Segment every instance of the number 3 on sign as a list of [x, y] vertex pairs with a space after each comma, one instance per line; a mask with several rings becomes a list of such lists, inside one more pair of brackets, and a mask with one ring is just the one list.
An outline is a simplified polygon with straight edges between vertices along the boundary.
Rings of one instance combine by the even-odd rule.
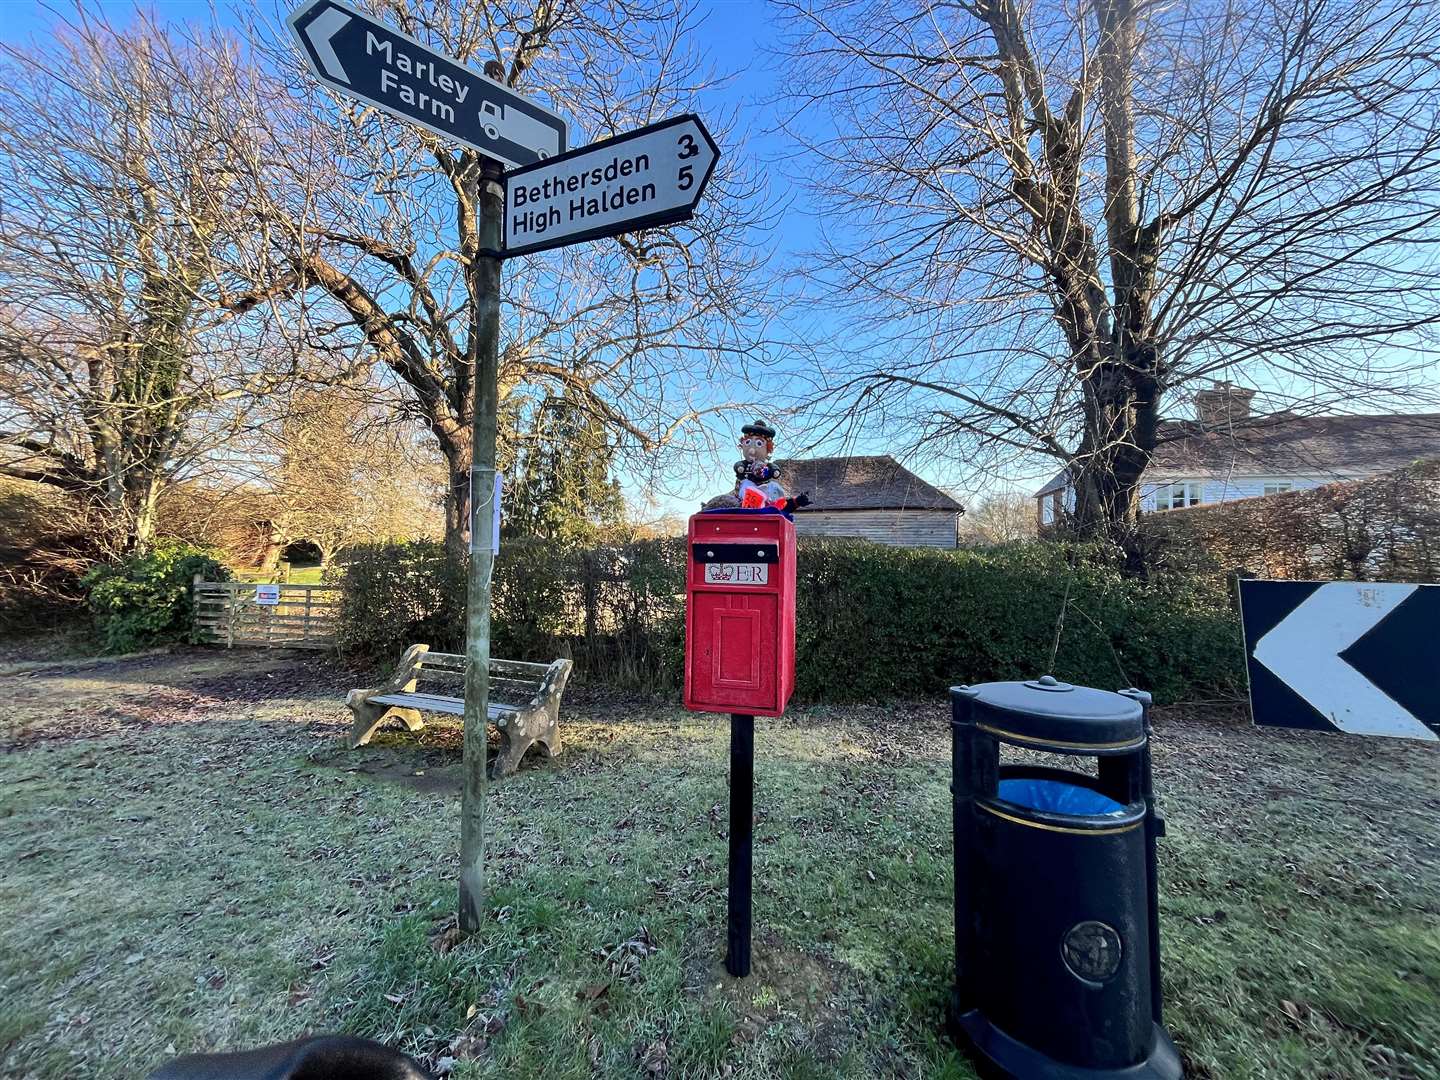
[[[682, 161], [698, 155], [698, 147], [692, 135], [683, 133], [678, 140], [681, 151], [677, 157]], [[678, 180], [678, 186], [681, 191], [689, 190], [694, 184], [693, 166], [684, 166], [679, 169]]]

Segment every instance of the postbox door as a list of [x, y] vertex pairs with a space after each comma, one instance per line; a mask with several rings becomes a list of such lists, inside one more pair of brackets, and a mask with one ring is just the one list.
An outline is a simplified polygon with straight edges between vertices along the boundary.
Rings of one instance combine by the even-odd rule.
[[719, 711], [739, 713], [777, 710], [779, 665], [777, 647], [779, 597], [773, 593], [699, 592], [692, 594], [691, 699], [696, 704], [711, 704]]

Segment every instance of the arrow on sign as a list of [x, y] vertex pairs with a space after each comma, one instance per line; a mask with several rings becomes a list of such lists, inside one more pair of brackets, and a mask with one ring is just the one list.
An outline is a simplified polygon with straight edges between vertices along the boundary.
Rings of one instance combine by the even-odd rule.
[[[1259, 638], [1253, 649], [1252, 658], [1279, 679], [1281, 683], [1342, 731], [1359, 734], [1396, 736], [1435, 741], [1438, 734], [1342, 656], [1378, 628], [1418, 592], [1419, 585], [1387, 583], [1332, 582], [1320, 585]], [[1248, 606], [1258, 588], [1278, 583], [1241, 581], [1242, 602]], [[1252, 671], [1252, 705], [1259, 723], [1265, 702]], [[1423, 680], [1427, 673], [1417, 670], [1409, 672], [1410, 680]]]
[[682, 115], [575, 150], [562, 156], [511, 172], [505, 178], [507, 203], [503, 235], [506, 255], [518, 255], [685, 220], [691, 217], [721, 154], [698, 116]]
[[567, 148], [567, 125], [562, 117], [383, 23], [336, 0], [311, 0], [292, 13], [288, 20], [312, 72], [327, 85], [450, 140], [467, 145], [508, 166], [522, 166], [558, 156]]

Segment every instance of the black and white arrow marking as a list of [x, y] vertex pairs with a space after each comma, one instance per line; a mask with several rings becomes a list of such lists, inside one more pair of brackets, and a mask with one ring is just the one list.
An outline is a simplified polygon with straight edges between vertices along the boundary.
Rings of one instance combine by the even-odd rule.
[[350, 23], [351, 16], [339, 8], [327, 7], [303, 31], [326, 74], [347, 84], [351, 81], [331, 42], [335, 35]]
[[1241, 581], [1242, 616], [1249, 655], [1252, 713], [1257, 724], [1308, 728], [1436, 741], [1440, 714], [1440, 587], [1392, 583], [1336, 582], [1325, 583]]
[[517, 92], [340, 0], [305, 0], [288, 19], [305, 63], [322, 84], [456, 143], [473, 148], [503, 164], [517, 167], [558, 157], [568, 146], [568, 127], [562, 116]]

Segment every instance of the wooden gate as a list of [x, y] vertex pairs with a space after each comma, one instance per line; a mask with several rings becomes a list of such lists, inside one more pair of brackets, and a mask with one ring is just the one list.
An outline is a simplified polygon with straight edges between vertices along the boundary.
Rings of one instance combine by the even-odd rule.
[[[196, 623], [214, 644], [329, 649], [335, 646], [335, 630], [342, 592], [338, 586], [204, 581], [197, 576], [194, 581]], [[260, 597], [274, 597], [274, 602], [260, 602]]]

